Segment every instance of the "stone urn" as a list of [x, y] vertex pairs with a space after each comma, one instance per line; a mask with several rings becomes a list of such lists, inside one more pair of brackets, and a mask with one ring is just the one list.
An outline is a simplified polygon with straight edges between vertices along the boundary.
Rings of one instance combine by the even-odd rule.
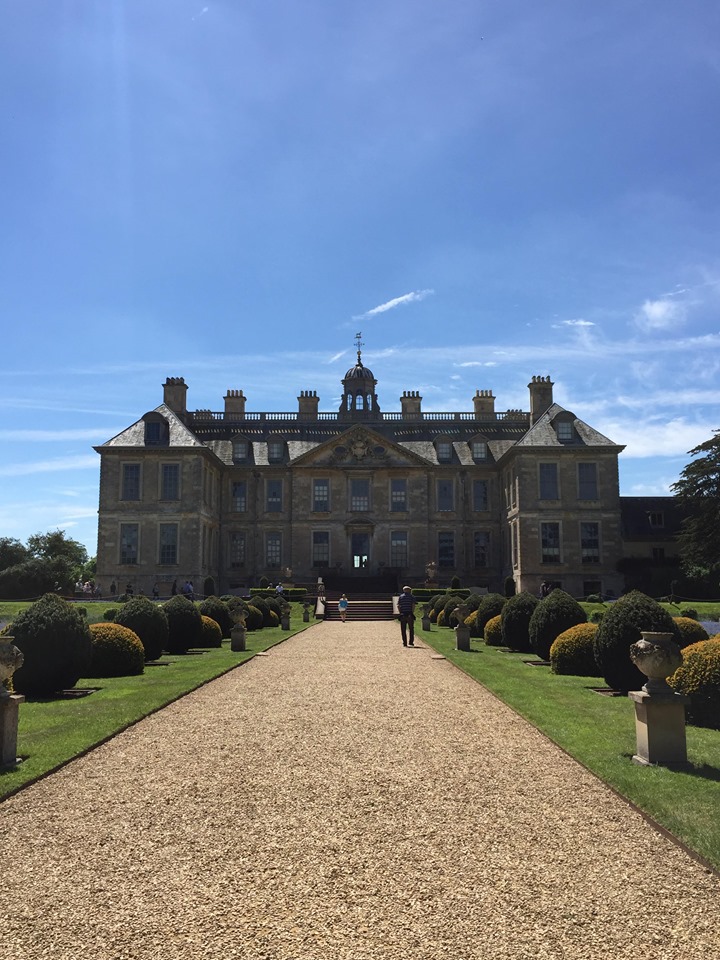
[[291, 605], [286, 601], [281, 604], [281, 612], [280, 623], [281, 629], [286, 631], [290, 629], [290, 621]]
[[21, 650], [11, 643], [12, 637], [7, 637], [4, 642], [0, 642], [0, 699], [6, 699], [10, 697], [10, 692], [4, 687], [4, 681], [10, 679], [16, 670], [20, 668], [24, 662], [24, 655]]
[[465, 602], [455, 607], [453, 612], [456, 616], [458, 620], [458, 624], [454, 628], [456, 639], [456, 650], [470, 652], [470, 627], [466, 625], [465, 620], [469, 615], [469, 607]]
[[231, 651], [236, 652], [241, 652], [246, 650], [246, 630], [245, 613], [242, 611], [236, 615], [236, 620], [231, 630]]
[[430, 613], [432, 605], [428, 602], [423, 605], [422, 621], [422, 629], [425, 631], [430, 631], [431, 629]]
[[310, 610], [312, 606], [311, 602], [307, 600], [303, 602], [303, 622], [309, 623], [310, 617]]
[[679, 647], [673, 639], [673, 634], [669, 633], [643, 631], [641, 640], [630, 646], [630, 658], [637, 668], [649, 678], [642, 689], [649, 695], [673, 695], [673, 691], [667, 683], [667, 679], [682, 663], [682, 655]]

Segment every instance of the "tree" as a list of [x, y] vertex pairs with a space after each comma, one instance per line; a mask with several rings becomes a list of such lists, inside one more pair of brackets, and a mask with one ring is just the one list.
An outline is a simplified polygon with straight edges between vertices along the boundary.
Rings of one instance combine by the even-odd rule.
[[88, 560], [87, 551], [83, 544], [66, 537], [65, 531], [57, 530], [42, 534], [36, 534], [28, 538], [27, 548], [32, 556], [45, 560], [65, 559], [73, 567], [81, 568]]
[[23, 562], [29, 558], [29, 553], [26, 547], [18, 540], [14, 538], [4, 537], [0, 539], [0, 571], [7, 569], [7, 568]]
[[720, 430], [716, 430], [713, 437], [689, 451], [689, 455], [697, 458], [689, 463], [680, 474], [680, 478], [671, 488], [686, 515], [678, 538], [684, 569], [689, 573], [716, 574], [720, 572], [720, 474]]

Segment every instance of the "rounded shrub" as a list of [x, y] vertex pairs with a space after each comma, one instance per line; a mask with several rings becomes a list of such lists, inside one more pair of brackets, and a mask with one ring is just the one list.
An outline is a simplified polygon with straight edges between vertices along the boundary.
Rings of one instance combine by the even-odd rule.
[[72, 688], [81, 676], [88, 676], [91, 658], [91, 640], [88, 625], [72, 604], [54, 594], [47, 594], [17, 615], [12, 624], [14, 643], [22, 652], [25, 658], [23, 666], [16, 671], [13, 678], [15, 690], [19, 693], [34, 696], [49, 696], [60, 690]]
[[703, 626], [695, 619], [683, 616], [673, 617], [673, 620], [677, 627], [681, 638], [680, 646], [685, 647], [708, 639], [709, 635]]
[[145, 597], [137, 597], [129, 600], [115, 612], [114, 622], [131, 630], [139, 637], [144, 649], [146, 661], [154, 661], [160, 657], [164, 649], [168, 649], [169, 624], [165, 606], [158, 604]]
[[674, 641], [680, 644], [680, 633], [670, 614], [653, 599], [638, 591], [631, 591], [612, 604], [599, 625], [594, 642], [594, 651], [599, 673], [610, 688], [622, 691], [640, 690], [647, 679], [629, 658], [629, 647], [640, 640], [642, 631], [664, 632], [672, 634]]
[[580, 623], [560, 633], [552, 643], [549, 656], [552, 672], [560, 675], [597, 676], [597, 666], [594, 654], [594, 638], [598, 628], [595, 623]]
[[697, 620], [698, 618], [698, 613], [696, 609], [691, 607], [680, 608], [680, 616], [686, 618]]
[[112, 622], [116, 619], [117, 609], [118, 608], [112, 607], [105, 610], [103, 615], [105, 622]]
[[457, 622], [457, 618], [452, 616], [454, 610], [459, 604], [463, 602], [463, 598], [453, 594], [446, 598], [443, 609], [444, 613], [444, 626], [454, 626]]
[[475, 630], [472, 634], [483, 638], [485, 627], [488, 621], [494, 617], [500, 615], [504, 606], [507, 601], [502, 595], [495, 593], [489, 593], [481, 598], [481, 601], [476, 612], [476, 621]]
[[209, 617], [215, 621], [219, 626], [221, 630], [221, 637], [229, 638], [233, 623], [233, 617], [230, 605], [217, 597], [211, 596], [200, 603], [198, 608], [201, 615]]
[[194, 603], [185, 597], [178, 595], [163, 604], [163, 608], [167, 616], [169, 630], [166, 648], [170, 654], [185, 654], [189, 648], [199, 646], [202, 640], [202, 626], [201, 615]]
[[253, 600], [253, 606], [262, 614], [262, 627], [270, 627], [275, 625], [271, 613], [271, 609], [268, 604], [266, 598], [254, 597]]
[[565, 591], [556, 588], [544, 599], [539, 602], [532, 615], [529, 626], [529, 637], [532, 648], [539, 658], [543, 660], [548, 660], [552, 643], [560, 633], [578, 624], [587, 622], [587, 615], [579, 603]]
[[246, 618], [246, 629], [252, 631], [262, 629], [263, 625], [263, 614], [257, 607], [252, 604], [247, 605]]
[[704, 641], [690, 645], [683, 650], [683, 663], [667, 681], [676, 692], [691, 697], [687, 712], [690, 722], [697, 725], [720, 730], [720, 639], [709, 639]]
[[589, 622], [597, 625], [601, 623], [605, 615], [605, 611], [601, 610], [593, 610], [590, 614], [589, 618]]
[[498, 614], [487, 621], [483, 630], [485, 644], [492, 646], [502, 646], [503, 643], [502, 636], [501, 615]]
[[445, 616], [445, 612], [442, 608], [437, 615], [437, 626], [442, 627], [446, 625]]
[[102, 622], [90, 625], [90, 631], [92, 643], [92, 653], [90, 671], [91, 677], [114, 677], [138, 675], [144, 673], [145, 654], [144, 647], [138, 635], [128, 628], [112, 622]]
[[531, 618], [539, 602], [538, 598], [526, 590], [509, 598], [503, 607], [501, 615], [502, 635], [502, 643], [510, 649], [521, 652], [528, 653], [532, 650], [529, 637], [529, 626]]
[[216, 648], [222, 646], [222, 631], [220, 626], [214, 619], [201, 614], [202, 634], [201, 642], [197, 645], [204, 648]]

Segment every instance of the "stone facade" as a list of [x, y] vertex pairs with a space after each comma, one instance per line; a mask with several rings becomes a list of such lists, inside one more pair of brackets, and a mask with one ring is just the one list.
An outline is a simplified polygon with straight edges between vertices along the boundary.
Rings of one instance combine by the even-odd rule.
[[437, 579], [444, 585], [457, 575], [465, 585], [502, 591], [504, 579], [512, 575], [518, 589], [538, 593], [543, 580], [557, 583], [577, 597], [596, 592], [620, 594], [623, 582], [615, 567], [622, 552], [617, 460], [621, 448], [553, 401], [551, 379], [534, 376], [529, 384], [530, 411], [496, 412], [492, 391], [478, 390], [467, 413], [427, 413], [417, 390], [402, 394], [399, 413], [382, 413], [376, 391], [377, 382], [358, 352], [357, 363], [344, 376], [342, 401], [337, 413], [321, 413], [315, 391], [301, 391], [295, 413], [251, 413], [242, 390], [228, 390], [223, 412], [186, 409], [187, 386], [182, 378], [169, 378], [164, 386], [164, 402], [96, 451], [102, 456], [97, 577], [106, 593], [110, 581], [148, 593], [156, 581], [167, 594], [170, 582], [192, 579], [199, 594], [209, 578], [216, 592], [241, 592], [264, 576], [275, 582], [291, 567], [294, 582], [335, 584], [355, 591], [424, 583], [429, 562], [437, 564]]

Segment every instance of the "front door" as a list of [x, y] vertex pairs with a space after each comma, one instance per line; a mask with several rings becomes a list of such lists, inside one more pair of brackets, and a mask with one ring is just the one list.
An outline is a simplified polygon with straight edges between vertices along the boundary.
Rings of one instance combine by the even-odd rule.
[[368, 533], [351, 533], [351, 545], [352, 571], [369, 570], [370, 535]]

